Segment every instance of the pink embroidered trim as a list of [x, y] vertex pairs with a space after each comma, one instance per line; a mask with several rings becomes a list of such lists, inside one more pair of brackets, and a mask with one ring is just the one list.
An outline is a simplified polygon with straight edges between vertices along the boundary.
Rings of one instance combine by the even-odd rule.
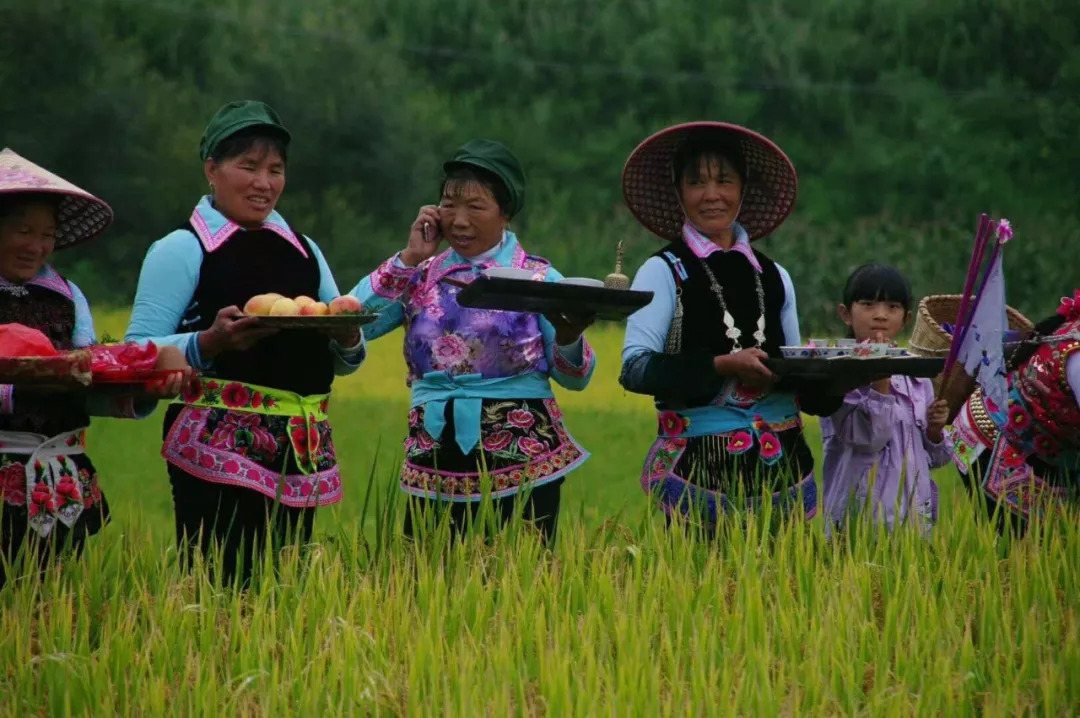
[[379, 265], [371, 274], [370, 278], [372, 289], [375, 294], [381, 297], [393, 300], [398, 299], [405, 290], [413, 277], [420, 267], [407, 268], [400, 268], [394, 265], [398, 254]]
[[561, 373], [571, 377], [580, 378], [584, 378], [587, 374], [594, 361], [594, 353], [592, 347], [586, 339], [582, 336], [582, 362], [581, 366], [575, 365], [567, 358], [561, 354], [558, 345], [553, 353], [554, 362], [554, 368]]
[[[32, 285], [41, 287], [58, 293], [70, 300], [74, 300], [74, 295], [70, 285], [51, 265], [45, 265], [42, 270], [43, 274], [32, 279], [23, 285]], [[18, 285], [0, 277], [0, 286], [13, 287]]]
[[9, 384], [0, 385], [0, 414], [5, 414], [9, 415], [14, 413], [13, 400], [13, 385]]
[[[230, 238], [243, 229], [232, 221], [226, 220], [224, 225], [216, 232], [211, 232], [197, 205], [190, 218], [190, 221], [195, 230], [198, 238], [207, 252], [212, 253], [226, 243]], [[308, 254], [306, 249], [294, 233], [289, 229], [275, 222], [269, 221], [263, 223], [262, 228], [273, 232], [283, 238], [298, 250], [303, 257], [307, 258]]]
[[[716, 252], [724, 250], [688, 224], [684, 224], [683, 229], [684, 240], [693, 253], [699, 258], [704, 259]], [[734, 251], [744, 255], [758, 273], [762, 273], [762, 268], [745, 235], [740, 236], [728, 251]]]
[[[190, 474], [206, 481], [248, 488], [271, 498], [278, 498], [283, 505], [300, 508], [309, 508], [337, 503], [342, 498], [342, 488], [338, 466], [317, 473], [280, 475], [240, 455], [207, 446], [198, 442], [207, 421], [209, 409], [185, 407], [174, 422], [163, 444], [161, 455], [165, 460]], [[187, 429], [190, 438], [185, 442], [180, 441], [179, 436], [182, 429]]]

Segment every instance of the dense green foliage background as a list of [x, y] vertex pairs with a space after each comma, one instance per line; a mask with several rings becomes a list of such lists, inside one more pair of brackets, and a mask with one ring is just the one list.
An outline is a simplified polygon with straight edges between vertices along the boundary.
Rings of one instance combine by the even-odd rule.
[[797, 285], [804, 329], [825, 329], [847, 271], [870, 258], [895, 262], [911, 276], [917, 293], [958, 291], [979, 211], [1010, 217], [1018, 234], [1007, 255], [1010, 303], [1036, 318], [1051, 311], [1059, 296], [1077, 284], [1076, 244], [1079, 150], [1072, 135], [1080, 116], [1080, 4], [1066, 0], [501, 0], [33, 0], [0, 0], [0, 142], [110, 200], [118, 220], [107, 236], [56, 261], [98, 303], [129, 302], [145, 248], [184, 220], [204, 186], [196, 147], [205, 122], [221, 103], [240, 97], [263, 98], [279, 109], [295, 136], [282, 212], [324, 248], [344, 289], [401, 245], [417, 205], [434, 199], [440, 162], [459, 144], [477, 135], [503, 140], [519, 154], [531, 176], [527, 208], [516, 224], [528, 247], [572, 274], [610, 272], [616, 240], [627, 239], [632, 270], [658, 244], [632, 221], [622, 203], [619, 176], [626, 157], [640, 139], [670, 123], [703, 118], [738, 122], [767, 134], [788, 152], [801, 174], [800, 197], [793, 218], [761, 247], [789, 269]]

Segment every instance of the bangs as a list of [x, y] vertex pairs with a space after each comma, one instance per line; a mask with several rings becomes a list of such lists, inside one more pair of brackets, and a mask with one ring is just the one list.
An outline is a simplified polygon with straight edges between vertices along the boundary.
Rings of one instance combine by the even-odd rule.
[[745, 159], [738, 143], [725, 141], [719, 138], [706, 136], [689, 140], [678, 149], [673, 158], [673, 179], [676, 185], [685, 178], [696, 181], [702, 179], [702, 166], [714, 161], [718, 162], [722, 168], [731, 167], [743, 182], [747, 181], [747, 171]]
[[497, 176], [480, 168], [469, 166], [459, 166], [451, 169], [443, 179], [439, 197], [446, 197], [457, 200], [463, 199], [470, 194], [477, 193], [490, 198], [494, 201], [503, 215], [509, 216], [508, 211], [511, 201], [509, 191]]
[[261, 126], [246, 129], [236, 133], [221, 141], [211, 157], [218, 164], [225, 161], [245, 154], [253, 150], [258, 152], [260, 161], [272, 150], [276, 151], [280, 157], [282, 162], [287, 164], [287, 154], [288, 138], [283, 134]]
[[849, 278], [844, 288], [843, 303], [849, 307], [858, 301], [877, 301], [896, 302], [902, 305], [906, 312], [910, 310], [912, 298], [910, 284], [903, 274], [893, 266], [882, 264], [866, 264], [855, 270]]
[[28, 207], [32, 205], [41, 205], [49, 207], [56, 214], [63, 197], [55, 193], [41, 192], [17, 192], [0, 194], [0, 220], [5, 220], [13, 216], [20, 214]]

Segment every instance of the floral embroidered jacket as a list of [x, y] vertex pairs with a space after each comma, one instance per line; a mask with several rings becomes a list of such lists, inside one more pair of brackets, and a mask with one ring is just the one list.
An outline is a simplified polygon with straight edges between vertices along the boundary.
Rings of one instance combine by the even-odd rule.
[[[461, 288], [490, 266], [532, 269], [543, 281], [557, 281], [563, 276], [544, 259], [527, 254], [512, 232], [506, 232], [498, 247], [470, 260], [449, 249], [411, 269], [403, 265], [397, 255], [384, 262], [352, 291], [368, 311], [379, 312], [379, 320], [365, 327], [365, 339], [370, 341], [404, 325], [404, 355], [408, 370], [406, 381], [414, 393], [410, 424], [424, 423], [407, 442], [407, 453], [416, 444], [426, 451], [432, 442], [453, 440], [440, 436], [446, 404], [452, 405], [459, 447], [464, 456], [480, 448], [505, 453], [521, 450], [522, 464], [555, 458], [557, 464], [531, 478], [533, 471], [514, 466], [515, 476], [534, 479], [534, 484], [561, 477], [588, 457], [563, 430], [559, 413], [550, 389], [549, 379], [571, 390], [585, 389], [597, 364], [592, 349], [582, 336], [573, 346], [557, 346], [554, 327], [544, 317], [528, 313], [461, 308], [456, 298]], [[519, 404], [518, 412], [531, 411], [525, 404], [533, 401], [538, 422], [553, 425], [544, 451], [542, 437], [507, 433], [514, 425], [492, 418], [507, 412], [490, 403], [496, 400]], [[446, 472], [424, 470], [413, 487], [405, 476], [406, 491], [428, 496], [427, 481], [451, 476]], [[457, 500], [476, 499], [475, 476], [468, 472], [467, 485], [448, 492]], [[510, 493], [517, 490], [518, 482], [508, 477], [499, 491]], [[437, 493], [445, 495], [445, 485]]]

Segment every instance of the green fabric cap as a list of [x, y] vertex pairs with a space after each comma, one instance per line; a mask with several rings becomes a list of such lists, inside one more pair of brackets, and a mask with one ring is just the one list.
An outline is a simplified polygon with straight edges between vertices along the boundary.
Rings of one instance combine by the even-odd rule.
[[444, 164], [444, 171], [448, 172], [456, 165], [468, 165], [486, 170], [498, 177], [508, 191], [510, 198], [509, 216], [513, 216], [519, 213], [525, 204], [526, 177], [523, 169], [515, 156], [503, 145], [494, 141], [478, 139], [470, 141], [457, 150], [453, 157]]
[[270, 106], [260, 101], [242, 100], [228, 103], [218, 110], [207, 126], [200, 141], [200, 157], [203, 161], [211, 157], [222, 141], [240, 131], [250, 127], [259, 126], [271, 128], [284, 136], [286, 143], [291, 139], [291, 135], [282, 123], [278, 114]]

